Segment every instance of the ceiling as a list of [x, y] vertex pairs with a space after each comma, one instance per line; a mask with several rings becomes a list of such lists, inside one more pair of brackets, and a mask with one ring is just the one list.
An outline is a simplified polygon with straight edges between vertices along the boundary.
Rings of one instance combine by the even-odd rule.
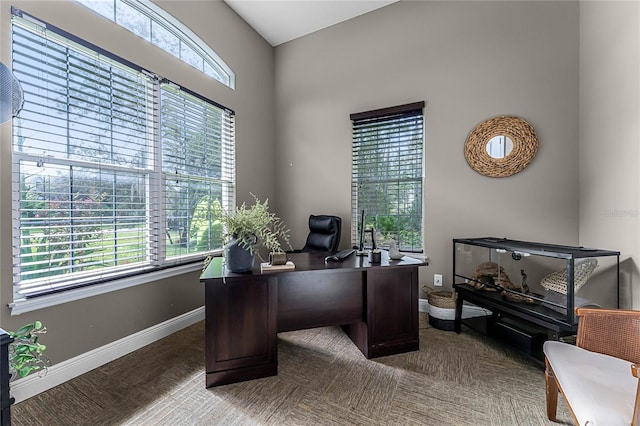
[[223, 0], [266, 40], [274, 47], [286, 42], [385, 6], [399, 0]]

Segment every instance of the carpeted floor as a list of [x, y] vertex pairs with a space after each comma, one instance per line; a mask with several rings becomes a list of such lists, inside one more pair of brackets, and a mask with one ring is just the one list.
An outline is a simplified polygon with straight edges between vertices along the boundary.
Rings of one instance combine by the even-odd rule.
[[[555, 425], [546, 419], [544, 373], [538, 365], [499, 343], [467, 329], [459, 335], [429, 327], [421, 313], [420, 351], [367, 360], [337, 326], [279, 334], [278, 349], [279, 371], [277, 376], [209, 389], [205, 388], [204, 359], [204, 322], [199, 323], [12, 407], [12, 425], [312, 425]], [[560, 396], [557, 418], [560, 424], [571, 424], [569, 415]]]

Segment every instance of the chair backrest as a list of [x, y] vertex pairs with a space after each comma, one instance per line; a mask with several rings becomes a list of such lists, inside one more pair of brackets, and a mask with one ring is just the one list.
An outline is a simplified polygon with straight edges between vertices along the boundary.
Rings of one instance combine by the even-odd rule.
[[576, 313], [579, 317], [576, 345], [593, 352], [601, 353], [635, 363], [640, 363], [640, 311], [616, 309], [582, 308], [577, 308]]
[[302, 252], [335, 253], [338, 249], [341, 236], [341, 218], [337, 216], [325, 215], [310, 215], [309, 220], [309, 233], [305, 245], [301, 250]]

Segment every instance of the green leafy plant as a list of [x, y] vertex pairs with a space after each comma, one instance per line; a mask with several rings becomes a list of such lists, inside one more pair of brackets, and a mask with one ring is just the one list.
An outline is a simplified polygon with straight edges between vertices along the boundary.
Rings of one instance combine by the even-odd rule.
[[225, 239], [227, 242], [233, 238], [238, 239], [239, 245], [254, 253], [257, 245], [260, 244], [269, 250], [269, 252], [278, 252], [282, 251], [281, 241], [291, 248], [289, 240], [289, 230], [280, 218], [273, 213], [269, 212], [268, 199], [262, 202], [253, 194], [251, 194], [254, 198], [255, 204], [249, 207], [244, 203], [232, 212], [222, 212], [222, 220], [225, 230]]
[[39, 321], [34, 322], [23, 326], [15, 332], [11, 331], [6, 332], [15, 340], [9, 346], [9, 367], [12, 377], [24, 377], [35, 371], [46, 370], [51, 363], [44, 353], [46, 349], [45, 345], [39, 343], [39, 337], [46, 332], [46, 327]]

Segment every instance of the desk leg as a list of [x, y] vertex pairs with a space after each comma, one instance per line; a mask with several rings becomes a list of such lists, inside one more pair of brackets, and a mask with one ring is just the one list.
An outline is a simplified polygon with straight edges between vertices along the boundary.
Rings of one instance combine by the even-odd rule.
[[418, 267], [413, 268], [399, 268], [393, 269], [381, 268], [368, 270], [364, 276], [366, 304], [365, 321], [342, 326], [346, 333], [368, 359], [418, 350], [419, 346], [418, 313]]
[[461, 294], [457, 293], [456, 305], [455, 309], [454, 330], [458, 335], [461, 331], [461, 324], [463, 305], [463, 298]]
[[250, 276], [248, 278], [229, 280], [226, 284], [219, 280], [206, 281], [205, 285], [206, 329], [205, 356], [206, 366], [206, 386], [209, 387], [276, 375], [277, 371], [277, 279], [273, 276], [269, 278]]

